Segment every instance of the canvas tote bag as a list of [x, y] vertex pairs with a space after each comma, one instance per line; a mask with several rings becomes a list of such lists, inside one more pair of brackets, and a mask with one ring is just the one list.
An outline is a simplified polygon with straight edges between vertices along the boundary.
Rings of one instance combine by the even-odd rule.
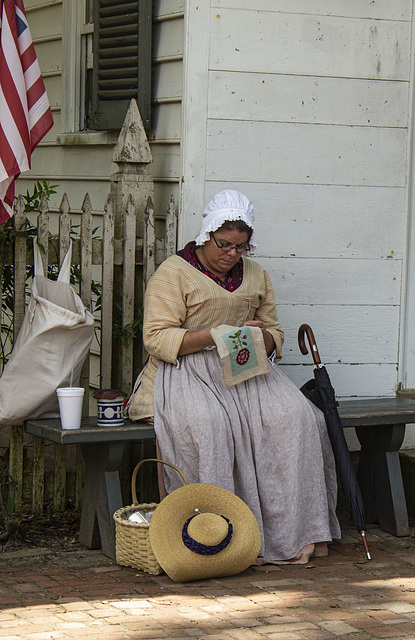
[[59, 412], [56, 391], [57, 387], [78, 386], [81, 368], [91, 345], [94, 329], [93, 317], [69, 283], [72, 247], [70, 246], [64, 259], [57, 281], [53, 281], [44, 276], [41, 255], [36, 240], [34, 240], [34, 276], [31, 289], [31, 297], [27, 307], [21, 328], [10, 358], [0, 379], [0, 424], [17, 425], [30, 418], [50, 418], [59, 416]]

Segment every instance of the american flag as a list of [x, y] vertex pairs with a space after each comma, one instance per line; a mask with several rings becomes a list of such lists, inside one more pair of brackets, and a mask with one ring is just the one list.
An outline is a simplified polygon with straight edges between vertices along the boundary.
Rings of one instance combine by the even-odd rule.
[[53, 119], [31, 36], [22, 0], [1, 0], [0, 49], [0, 223], [8, 219], [13, 213], [13, 205], [15, 190], [15, 180], [22, 172], [30, 169], [32, 152], [53, 125]]

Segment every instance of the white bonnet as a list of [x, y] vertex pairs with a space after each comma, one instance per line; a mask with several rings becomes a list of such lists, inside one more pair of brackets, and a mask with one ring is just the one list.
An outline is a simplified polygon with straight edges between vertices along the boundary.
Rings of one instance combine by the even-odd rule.
[[[202, 218], [201, 229], [199, 235], [195, 238], [196, 245], [201, 245], [210, 239], [210, 232], [215, 231], [221, 227], [225, 222], [230, 221], [242, 220], [252, 229], [255, 218], [253, 205], [246, 196], [239, 192], [234, 190], [223, 190], [215, 195], [208, 204], [203, 211]], [[257, 247], [253, 232], [249, 242], [251, 251]]]

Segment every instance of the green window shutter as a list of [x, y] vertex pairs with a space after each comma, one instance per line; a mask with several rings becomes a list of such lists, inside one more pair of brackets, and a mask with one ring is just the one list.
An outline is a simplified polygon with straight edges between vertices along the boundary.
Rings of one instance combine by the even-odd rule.
[[101, 130], [121, 128], [131, 99], [136, 98], [145, 129], [150, 128], [151, 97], [151, 45], [152, 11], [151, 0], [94, 0], [94, 16], [93, 67], [90, 128]]

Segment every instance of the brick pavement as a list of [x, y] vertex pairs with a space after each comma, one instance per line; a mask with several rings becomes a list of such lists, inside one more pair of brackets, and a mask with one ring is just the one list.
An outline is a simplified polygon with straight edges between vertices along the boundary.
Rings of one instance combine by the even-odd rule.
[[208, 640], [287, 640], [374, 639], [415, 640], [415, 537], [395, 538], [374, 527], [367, 533], [373, 560], [367, 562], [358, 534], [352, 529], [344, 529], [342, 542], [331, 545], [329, 557], [313, 560], [306, 566], [266, 566], [249, 569], [238, 576], [176, 585], [165, 575], [153, 576], [117, 565], [97, 551], [89, 551], [79, 545], [68, 551], [37, 550], [0, 554], [0, 640], [47, 640], [54, 639], [102, 640], [188, 638]]

